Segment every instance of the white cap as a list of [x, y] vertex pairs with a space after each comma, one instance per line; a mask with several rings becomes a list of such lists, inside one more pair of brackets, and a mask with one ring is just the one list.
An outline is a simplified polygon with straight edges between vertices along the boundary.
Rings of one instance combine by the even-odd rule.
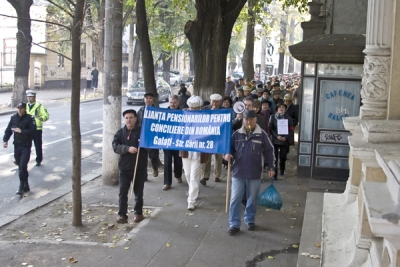
[[214, 100], [218, 101], [222, 100], [222, 96], [219, 94], [213, 94], [210, 96], [210, 100]]
[[247, 85], [243, 85], [243, 90], [247, 90], [250, 91], [253, 89], [251, 87]]
[[201, 107], [203, 105], [203, 101], [201, 97], [199, 96], [194, 95], [190, 97], [187, 101], [187, 105], [192, 108]]
[[36, 92], [35, 92], [32, 90], [27, 90], [26, 93], [27, 96], [36, 96]]

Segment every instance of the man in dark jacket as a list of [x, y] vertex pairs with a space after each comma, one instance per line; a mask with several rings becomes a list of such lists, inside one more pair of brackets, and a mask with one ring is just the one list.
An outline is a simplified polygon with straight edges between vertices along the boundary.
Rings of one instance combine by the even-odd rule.
[[190, 96], [187, 93], [187, 88], [186, 88], [184, 83], [181, 83], [180, 88], [178, 95], [179, 99], [179, 108], [182, 109], [187, 109], [188, 107], [187, 103], [186, 103]]
[[231, 148], [232, 154], [225, 155], [225, 160], [230, 161], [233, 157], [232, 174], [232, 180], [231, 195], [229, 213], [229, 221], [230, 227], [227, 232], [232, 235], [240, 231], [241, 219], [241, 204], [244, 193], [246, 195], [247, 201], [244, 214], [244, 220], [248, 227], [249, 232], [255, 230], [255, 220], [257, 208], [257, 200], [260, 188], [263, 169], [263, 158], [268, 162], [268, 176], [273, 177], [275, 173], [274, 152], [273, 146], [267, 135], [256, 122], [257, 120], [255, 111], [251, 110], [245, 110], [243, 118], [243, 126], [232, 135], [232, 144]]
[[128, 210], [128, 193], [134, 175], [135, 167], [136, 165], [136, 174], [134, 180], [133, 189], [135, 196], [134, 217], [133, 222], [139, 222], [143, 220], [143, 197], [144, 183], [147, 178], [147, 162], [148, 152], [144, 148], [139, 151], [139, 144], [141, 127], [136, 125], [137, 119], [137, 115], [135, 110], [130, 109], [124, 111], [123, 115], [125, 122], [125, 126], [119, 130], [115, 135], [112, 144], [114, 152], [120, 155], [118, 163], [119, 171], [119, 184], [120, 188], [119, 197], [119, 209], [117, 223], [128, 223], [128, 218], [127, 214]]
[[[137, 115], [137, 125], [140, 126], [142, 125], [144, 111], [146, 106], [154, 106], [154, 97], [155, 97], [153, 93], [148, 93], [148, 92], [144, 94], [144, 98], [145, 106], [142, 107], [138, 110]], [[159, 150], [157, 149], [150, 149], [148, 150], [149, 158], [150, 158], [153, 169], [153, 175], [154, 177], [158, 177], [158, 169], [160, 160], [159, 159]], [[147, 177], [146, 180], [147, 182]]]
[[[179, 151], [177, 150], [172, 150], [164, 149], [164, 185], [162, 189], [164, 190], [168, 190], [171, 188], [172, 180], [172, 164], [174, 164], [174, 174], [177, 181], [177, 183], [182, 183], [182, 171], [183, 167], [182, 163], [182, 159], [179, 155]], [[168, 109], [176, 110], [180, 109], [179, 104], [179, 99], [177, 95], [172, 95], [169, 100], [169, 105]]]
[[21, 195], [25, 192], [29, 192], [30, 188], [28, 183], [28, 179], [29, 175], [27, 166], [30, 158], [31, 148], [32, 144], [32, 140], [35, 135], [36, 129], [35, 121], [33, 117], [26, 113], [26, 103], [21, 102], [17, 104], [18, 112], [12, 116], [8, 125], [5, 131], [3, 139], [3, 147], [6, 148], [8, 147], [8, 141], [14, 132], [14, 153], [15, 163], [19, 168], [19, 175], [20, 183], [19, 188], [16, 194]]

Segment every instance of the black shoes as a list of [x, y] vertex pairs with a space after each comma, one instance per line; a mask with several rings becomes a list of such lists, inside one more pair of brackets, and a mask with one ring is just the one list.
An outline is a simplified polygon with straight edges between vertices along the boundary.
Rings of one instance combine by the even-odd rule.
[[249, 223], [248, 226], [248, 230], [250, 231], [254, 231], [255, 229], [255, 224], [253, 223]]
[[23, 195], [25, 184], [25, 182], [20, 182], [19, 188], [17, 192], [16, 193], [16, 194], [21, 195]]
[[38, 162], [37, 161], [36, 166], [41, 166], [41, 164], [42, 163]]
[[204, 178], [200, 180], [200, 183], [204, 186], [206, 186], [206, 183], [209, 178]]
[[228, 233], [231, 235], [234, 235], [240, 231], [240, 229], [239, 228], [231, 227], [228, 229]]

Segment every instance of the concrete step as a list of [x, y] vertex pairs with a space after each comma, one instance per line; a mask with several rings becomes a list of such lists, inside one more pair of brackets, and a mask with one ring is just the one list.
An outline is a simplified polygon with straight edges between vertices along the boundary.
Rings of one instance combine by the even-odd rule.
[[324, 197], [324, 193], [316, 192], [308, 192], [307, 194], [305, 210], [300, 242], [298, 259], [297, 263], [297, 267], [317, 267], [321, 266], [320, 259], [314, 259], [309, 256], [303, 256], [302, 253], [308, 253], [311, 255], [317, 255], [321, 258], [321, 247], [317, 246], [317, 244], [321, 245], [322, 225], [323, 201]]

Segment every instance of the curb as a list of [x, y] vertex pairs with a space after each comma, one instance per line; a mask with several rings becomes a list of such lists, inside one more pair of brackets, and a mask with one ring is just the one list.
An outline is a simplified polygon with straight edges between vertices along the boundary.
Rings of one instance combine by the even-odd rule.
[[[5, 115], [13, 114], [17, 111], [15, 109], [12, 109], [8, 110], [0, 112], [0, 116]], [[96, 101], [103, 100], [103, 98], [95, 98], [97, 99], [93, 99], [80, 101], [81, 104], [92, 102]], [[60, 100], [58, 99], [50, 99], [53, 100]]]
[[[51, 202], [71, 192], [72, 190], [71, 184], [66, 184], [60, 187], [59, 187], [51, 192], [37, 199], [32, 200], [21, 208], [22, 209], [12, 211], [12, 213], [4, 214], [0, 220], [0, 228], [20, 218], [33, 210], [41, 207], [46, 205]], [[102, 174], [102, 168], [99, 168], [81, 177], [81, 186], [101, 176]]]

